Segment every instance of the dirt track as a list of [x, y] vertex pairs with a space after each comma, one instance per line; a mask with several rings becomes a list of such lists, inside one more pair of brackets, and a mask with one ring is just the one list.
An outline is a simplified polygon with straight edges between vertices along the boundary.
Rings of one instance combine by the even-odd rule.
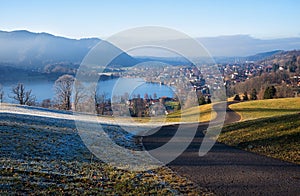
[[[244, 151], [219, 143], [215, 144], [208, 154], [202, 157], [197, 156], [199, 149], [204, 136], [203, 131], [207, 130], [208, 124], [204, 123], [198, 125], [197, 133], [193, 141], [183, 153], [168, 165], [168, 166], [179, 174], [188, 178], [201, 186], [209, 189], [218, 195], [300, 195], [300, 166], [248, 152]], [[178, 125], [172, 125], [163, 127], [155, 133], [149, 136], [143, 138], [143, 144], [147, 150], [155, 149], [169, 141], [178, 129]], [[238, 121], [241, 118], [235, 113], [229, 109], [227, 109], [225, 124]], [[194, 125], [185, 125], [184, 129], [188, 130]]]

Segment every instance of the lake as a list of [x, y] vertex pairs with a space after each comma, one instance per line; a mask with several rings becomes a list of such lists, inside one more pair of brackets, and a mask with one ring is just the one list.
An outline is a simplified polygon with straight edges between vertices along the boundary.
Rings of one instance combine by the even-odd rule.
[[[155, 83], [146, 83], [143, 79], [135, 78], [119, 78], [115, 79], [103, 81], [99, 81], [98, 86], [98, 90], [99, 94], [105, 93], [109, 98], [113, 95], [117, 96], [121, 96], [128, 92], [131, 98], [134, 96], [140, 95], [143, 98], [146, 93], [150, 96], [155, 97], [153, 96], [156, 92], [157, 97], [167, 96], [169, 97], [173, 97], [174, 92], [172, 88], [166, 85], [162, 85]], [[32, 95], [36, 96], [37, 102], [41, 102], [45, 99], [49, 99], [53, 100], [55, 96], [54, 89], [54, 82], [44, 81], [40, 81], [38, 82], [24, 82], [26, 90], [32, 89]], [[4, 91], [5, 95], [4, 102], [13, 102], [13, 100], [8, 96], [12, 94], [11, 93], [12, 86], [16, 86], [16, 83], [8, 83], [2, 84]]]

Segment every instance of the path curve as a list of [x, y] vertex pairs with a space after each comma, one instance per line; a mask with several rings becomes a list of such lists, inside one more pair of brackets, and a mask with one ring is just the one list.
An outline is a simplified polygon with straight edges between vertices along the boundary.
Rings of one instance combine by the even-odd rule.
[[[194, 139], [185, 152], [167, 165], [173, 170], [179, 174], [186, 177], [201, 186], [209, 189], [218, 195], [300, 195], [300, 165], [290, 163], [278, 160], [238, 149], [220, 143], [216, 143], [208, 154], [202, 157], [198, 157], [198, 151], [204, 136], [203, 132], [207, 129], [209, 123], [199, 123], [196, 135]], [[171, 125], [163, 127], [152, 135], [143, 138], [143, 145], [148, 150], [156, 148], [168, 142], [177, 130], [178, 125]], [[227, 108], [225, 120], [225, 124], [236, 122], [240, 120], [240, 116], [229, 108]], [[184, 128], [188, 131], [190, 125], [186, 124]], [[233, 102], [228, 103], [233, 105]]]

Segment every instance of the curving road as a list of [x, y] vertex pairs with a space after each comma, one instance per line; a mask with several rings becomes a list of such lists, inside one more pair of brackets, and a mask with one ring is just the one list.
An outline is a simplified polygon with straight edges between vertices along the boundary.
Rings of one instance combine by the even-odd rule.
[[[179, 174], [186, 177], [201, 186], [209, 189], [218, 195], [300, 195], [300, 165], [289, 163], [244, 151], [219, 143], [215, 144], [208, 154], [199, 158], [198, 154], [199, 148], [204, 136], [203, 132], [207, 129], [208, 123], [202, 123], [198, 125], [197, 132], [192, 142], [184, 152], [172, 162], [168, 164], [170, 168]], [[179, 125], [164, 126], [153, 134], [143, 138], [143, 145], [148, 150], [154, 149], [164, 144], [170, 140], [177, 130]], [[240, 116], [227, 107], [225, 120], [225, 124], [232, 123], [240, 120]], [[187, 124], [183, 127], [188, 131], [193, 125]], [[168, 155], [159, 155], [163, 157]]]

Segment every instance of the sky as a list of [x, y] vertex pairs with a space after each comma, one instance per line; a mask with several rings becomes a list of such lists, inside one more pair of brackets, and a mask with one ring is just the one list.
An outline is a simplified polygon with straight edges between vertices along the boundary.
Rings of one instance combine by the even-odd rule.
[[39, 0], [0, 0], [0, 30], [8, 31], [19, 30], [26, 30], [34, 32], [45, 32], [60, 36], [71, 38], [86, 38], [91, 37], [106, 38], [121, 31], [135, 27], [146, 26], [160, 26], [172, 28], [187, 34], [193, 37], [211, 37], [225, 35], [234, 35], [241, 34], [264, 39], [292, 37], [300, 37], [300, 28], [298, 20], [299, 16], [300, 1], [296, 0], [153, 0], [149, 1], [143, 0], [67, 0], [47, 0], [43, 1]]

